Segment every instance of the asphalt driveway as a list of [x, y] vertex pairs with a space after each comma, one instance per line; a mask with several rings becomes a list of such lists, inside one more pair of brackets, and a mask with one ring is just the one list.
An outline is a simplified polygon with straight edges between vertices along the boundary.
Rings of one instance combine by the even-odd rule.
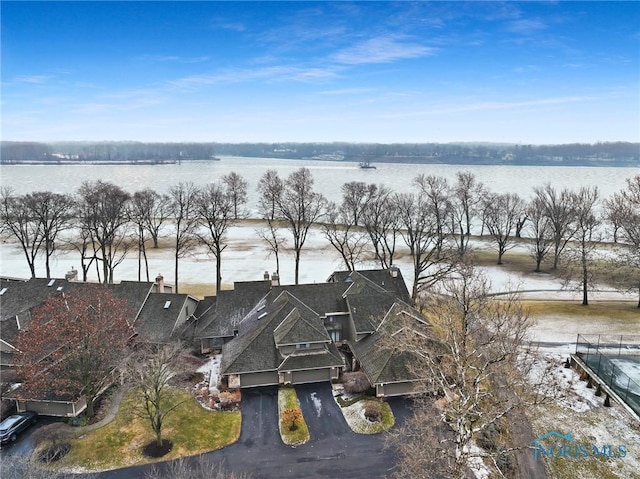
[[310, 432], [311, 442], [323, 439], [328, 439], [332, 438], [337, 441], [341, 441], [346, 434], [348, 441], [354, 434], [346, 422], [338, 404], [334, 400], [330, 384], [326, 382], [322, 382], [295, 386], [296, 391], [304, 417]]
[[[310, 429], [311, 441], [295, 448], [282, 444], [278, 428], [277, 401], [277, 387], [254, 388], [243, 390], [242, 409], [242, 429], [239, 441], [225, 448], [198, 456], [189, 457], [185, 461], [195, 463], [205, 457], [215, 463], [222, 462], [227, 470], [248, 473], [251, 478], [278, 479], [369, 479], [389, 477], [392, 473], [396, 459], [394, 451], [384, 448], [384, 435], [363, 435], [352, 433], [332, 396], [330, 385], [325, 382], [296, 387], [304, 415]], [[102, 472], [90, 477], [104, 479], [122, 479], [145, 478], [153, 468], [160, 468], [161, 475], [165, 465], [160, 463], [156, 465], [147, 465]], [[402, 418], [409, 411], [398, 410], [392, 405], [394, 412]], [[393, 400], [401, 410], [407, 406], [404, 402]]]

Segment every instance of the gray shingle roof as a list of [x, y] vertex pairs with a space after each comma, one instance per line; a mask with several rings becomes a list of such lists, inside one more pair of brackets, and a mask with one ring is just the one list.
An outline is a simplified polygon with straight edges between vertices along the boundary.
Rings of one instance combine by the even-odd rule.
[[[20, 329], [27, 329], [31, 314], [31, 310], [44, 302], [50, 297], [66, 292], [75, 291], [93, 283], [75, 282], [70, 282], [64, 279], [33, 278], [26, 281], [8, 281], [0, 278], [0, 289], [7, 288], [0, 298], [0, 309], [1, 317], [0, 334], [2, 339], [8, 343], [14, 345], [17, 338], [18, 328], [15, 319], [17, 315], [20, 322]], [[149, 282], [141, 282], [124, 281], [120, 283], [108, 285], [115, 295], [126, 300], [134, 314], [139, 313], [154, 283]]]
[[270, 290], [271, 286], [269, 281], [254, 281], [250, 282], [235, 282], [233, 290], [223, 290], [219, 292], [214, 304], [203, 311], [199, 307], [198, 324], [195, 334], [195, 338], [232, 337], [240, 322]]
[[305, 314], [300, 308], [296, 307], [278, 326], [274, 331], [274, 338], [276, 345], [291, 345], [306, 342], [329, 342], [330, 338], [321, 320], [317, 314], [311, 315]]
[[279, 371], [289, 371], [315, 369], [344, 366], [344, 362], [335, 345], [332, 343], [325, 348], [301, 352], [296, 352], [288, 356], [279, 367]]
[[[397, 301], [391, 307], [377, 326], [376, 333], [357, 342], [350, 343], [351, 350], [372, 384], [415, 380], [419, 379], [411, 368], [411, 363], [416, 360], [416, 356], [412, 353], [393, 347], [393, 341], [392, 337], [403, 331], [407, 334], [413, 334], [430, 335], [430, 326], [420, 313], [411, 306], [401, 301]], [[433, 342], [435, 347], [438, 342], [434, 337]]]
[[170, 340], [175, 329], [181, 311], [189, 300], [189, 296], [185, 294], [161, 293], [151, 293], [147, 299], [142, 310], [134, 324], [134, 328], [139, 337], [142, 341], [154, 343], [165, 343]]

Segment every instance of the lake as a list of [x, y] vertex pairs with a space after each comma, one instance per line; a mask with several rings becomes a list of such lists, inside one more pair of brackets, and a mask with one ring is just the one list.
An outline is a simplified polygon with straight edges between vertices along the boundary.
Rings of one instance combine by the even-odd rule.
[[283, 178], [302, 166], [311, 170], [315, 181], [315, 188], [331, 200], [338, 201], [341, 195], [340, 188], [343, 183], [351, 181], [363, 181], [369, 183], [383, 184], [398, 192], [407, 191], [411, 186], [412, 181], [418, 174], [439, 175], [453, 182], [458, 171], [469, 171], [493, 191], [498, 193], [515, 192], [526, 198], [531, 195], [533, 188], [548, 182], [558, 188], [577, 188], [581, 186], [598, 186], [603, 197], [607, 197], [625, 187], [625, 180], [640, 173], [640, 168], [600, 167], [524, 166], [412, 164], [376, 163], [376, 169], [360, 169], [357, 163], [350, 162], [227, 157], [222, 156], [220, 161], [192, 161], [179, 164], [145, 165], [0, 165], [0, 185], [12, 187], [18, 193], [45, 190], [61, 193], [74, 193], [84, 180], [101, 180], [115, 183], [131, 193], [148, 187], [160, 192], [167, 192], [171, 186], [181, 182], [191, 181], [197, 185], [203, 185], [216, 180], [233, 171], [243, 176], [249, 183], [249, 208], [254, 212], [257, 201], [256, 187], [259, 179], [267, 169], [276, 169]]
[[[268, 168], [275, 168], [283, 177], [303, 166], [309, 168], [314, 176], [316, 189], [332, 200], [339, 200], [341, 184], [350, 181], [384, 184], [398, 192], [408, 190], [415, 175], [424, 174], [440, 175], [453, 182], [458, 171], [470, 171], [494, 192], [516, 192], [526, 197], [531, 194], [533, 187], [549, 182], [558, 188], [597, 185], [605, 197], [625, 187], [625, 180], [640, 172], [637, 168], [502, 166], [474, 166], [378, 163], [375, 170], [360, 169], [356, 163], [340, 162], [221, 157], [221, 161], [204, 161], [159, 165], [0, 165], [0, 185], [13, 187], [19, 193], [41, 190], [74, 193], [84, 180], [101, 180], [113, 182], [130, 192], [149, 187], [159, 192], [167, 192], [171, 186], [181, 181], [191, 181], [200, 186], [235, 170], [249, 182], [249, 207], [254, 211], [257, 199], [256, 186], [260, 177]], [[236, 226], [229, 233], [229, 247], [223, 255], [222, 270], [225, 286], [229, 287], [233, 281], [261, 279], [264, 270], [273, 271], [274, 260], [263, 242], [259, 240], [253, 226]], [[301, 282], [324, 281], [333, 270], [343, 268], [339, 258], [317, 231], [312, 231], [301, 262]], [[181, 280], [185, 283], [208, 283], [214, 291], [214, 262], [202, 249], [181, 261]], [[0, 275], [28, 278], [29, 271], [22, 252], [16, 244], [2, 242], [0, 246]], [[158, 273], [163, 272], [168, 282], [172, 282], [172, 251], [168, 249], [149, 253], [152, 279]], [[78, 267], [78, 253], [62, 250], [55, 255], [52, 266], [54, 277], [62, 277], [73, 266]], [[116, 281], [137, 279], [137, 256], [132, 252], [116, 270]], [[284, 283], [293, 283], [293, 257], [288, 250], [282, 257], [281, 277]], [[411, 261], [407, 257], [397, 260], [407, 280], [412, 276]], [[42, 276], [44, 272], [43, 262], [37, 264], [37, 275]], [[90, 279], [95, 280], [96, 276], [92, 268]]]

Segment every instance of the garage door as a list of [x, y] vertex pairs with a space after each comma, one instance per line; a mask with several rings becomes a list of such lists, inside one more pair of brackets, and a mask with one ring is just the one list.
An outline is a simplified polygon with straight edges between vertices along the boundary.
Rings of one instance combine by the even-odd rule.
[[414, 392], [415, 384], [411, 382], [402, 382], [400, 383], [387, 383], [383, 385], [377, 385], [376, 390], [377, 396], [385, 396], [385, 397], [401, 395], [410, 394]]
[[328, 381], [330, 380], [330, 368], [323, 369], [308, 370], [296, 371], [292, 371], [292, 375], [291, 378], [292, 384], [301, 384], [313, 382]]
[[268, 372], [249, 373], [245, 373], [240, 375], [240, 388], [272, 385], [277, 385], [279, 381], [278, 380], [278, 371], [266, 371]]

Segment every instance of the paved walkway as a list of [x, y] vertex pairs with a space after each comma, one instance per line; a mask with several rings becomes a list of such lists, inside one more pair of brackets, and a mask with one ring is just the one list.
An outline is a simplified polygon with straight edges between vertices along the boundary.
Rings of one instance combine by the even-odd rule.
[[110, 397], [108, 410], [104, 418], [97, 422], [86, 426], [74, 427], [74, 433], [81, 435], [99, 428], [111, 422], [117, 413], [122, 399], [128, 388], [124, 386], [118, 386], [116, 391]]

